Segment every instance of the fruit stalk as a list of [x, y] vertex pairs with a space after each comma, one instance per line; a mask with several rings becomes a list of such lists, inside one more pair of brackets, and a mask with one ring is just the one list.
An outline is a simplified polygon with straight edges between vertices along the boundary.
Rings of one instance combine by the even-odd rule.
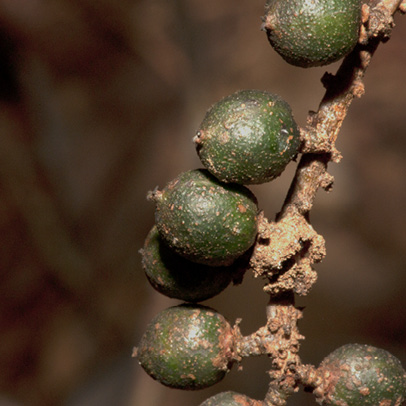
[[310, 211], [316, 192], [320, 186], [328, 189], [332, 184], [332, 179], [327, 172], [327, 165], [329, 161], [338, 162], [341, 156], [335, 147], [337, 136], [349, 108], [354, 98], [361, 97], [364, 92], [362, 80], [374, 54], [380, 43], [387, 40], [393, 27], [393, 15], [399, 8], [402, 0], [383, 0], [371, 9], [363, 7], [363, 21], [365, 29], [361, 35], [361, 41], [350, 54], [346, 57], [335, 75], [325, 74], [322, 80], [326, 90], [317, 112], [309, 112], [306, 126], [301, 132], [304, 142], [301, 150], [303, 154], [298, 166], [297, 170], [281, 212], [280, 216], [286, 215], [291, 209], [305, 216]]
[[393, 15], [401, 4], [400, 0], [385, 0], [371, 8], [363, 7], [363, 30], [361, 30], [360, 42], [345, 59], [335, 75], [326, 74], [322, 80], [326, 90], [317, 112], [309, 112], [307, 126], [301, 130], [302, 145], [301, 149], [302, 155], [286, 198], [281, 210], [276, 217], [276, 222], [269, 222], [265, 219], [259, 222], [259, 234], [250, 263], [250, 267], [256, 276], [267, 276], [270, 282], [266, 285], [264, 290], [272, 295], [277, 295], [280, 291], [293, 289], [297, 294], [306, 295], [318, 277], [312, 269], [313, 264], [320, 261], [325, 255], [324, 239], [315, 232], [308, 221], [316, 194], [320, 187], [330, 191], [334, 179], [327, 171], [329, 161], [338, 162], [342, 156], [335, 147], [336, 138], [349, 108], [355, 97], [360, 97], [364, 90], [362, 79], [380, 42], [387, 40], [393, 27]]
[[[335, 147], [337, 136], [349, 108], [354, 98], [361, 97], [364, 91], [362, 80], [374, 54], [380, 43], [387, 40], [393, 27], [393, 15], [400, 7], [402, 0], [383, 0], [371, 9], [363, 7], [363, 20], [364, 28], [361, 32], [360, 42], [344, 60], [335, 76], [326, 73], [322, 80], [326, 90], [317, 112], [309, 112], [307, 127], [301, 130], [301, 135], [304, 141], [301, 152], [303, 153], [283, 206], [277, 217], [276, 226], [284, 219], [289, 223], [290, 219], [301, 217], [308, 221], [308, 216], [313, 204], [316, 193], [320, 187], [329, 190], [333, 183], [333, 177], [326, 172], [329, 161], [338, 162], [341, 156]], [[294, 307], [294, 293], [283, 295], [288, 302], [281, 306], [280, 299], [271, 295], [271, 299], [267, 311], [267, 323], [265, 327], [270, 332], [270, 336], [258, 341], [262, 333], [261, 329], [250, 338], [254, 344], [251, 348], [258, 350], [263, 344], [272, 343], [266, 352], [272, 359], [271, 381], [265, 403], [269, 405], [285, 405], [287, 397], [296, 391], [299, 383], [309, 387], [317, 387], [320, 383], [320, 377], [313, 366], [302, 365], [297, 352], [301, 336], [297, 328], [297, 322], [302, 313]], [[264, 231], [261, 236], [267, 236]], [[258, 245], [254, 253], [258, 251]], [[315, 242], [311, 239], [310, 244]]]
[[[294, 306], [295, 299], [294, 293], [290, 291], [271, 298], [267, 308], [267, 323], [251, 335], [242, 337], [240, 333], [236, 340], [237, 344], [237, 348], [236, 352], [241, 358], [251, 356], [267, 355], [271, 360], [271, 370], [268, 372], [270, 377], [270, 385], [265, 400], [265, 405], [280, 406], [285, 405], [288, 397], [298, 390], [298, 376], [297, 369], [301, 367], [301, 362], [298, 354], [299, 350], [299, 341], [305, 338], [300, 334], [297, 326], [297, 322], [302, 316], [302, 311]], [[238, 327], [236, 327], [237, 332], [239, 332]]]

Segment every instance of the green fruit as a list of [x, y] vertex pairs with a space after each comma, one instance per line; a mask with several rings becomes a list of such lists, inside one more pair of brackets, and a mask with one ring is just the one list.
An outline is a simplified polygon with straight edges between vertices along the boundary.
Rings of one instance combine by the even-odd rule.
[[243, 184], [257, 184], [269, 181], [280, 175], [287, 165], [297, 153], [300, 145], [300, 134], [289, 105], [277, 95], [265, 91], [255, 90], [244, 90], [235, 93], [217, 102], [206, 114], [194, 139], [198, 154], [204, 166], [215, 176], [223, 182], [233, 182]]
[[304, 67], [322, 66], [339, 60], [353, 49], [357, 43], [361, 21], [361, 4], [359, 0], [268, 0], [265, 7], [264, 29], [266, 30], [269, 40], [274, 49], [289, 63], [297, 66]]
[[173, 180], [161, 191], [153, 192], [152, 197], [156, 203], [155, 219], [157, 227], [162, 238], [168, 246], [182, 256], [194, 262], [215, 266], [229, 265], [248, 250], [254, 243], [257, 232], [257, 206], [255, 197], [245, 186], [221, 183], [206, 170], [192, 170], [183, 173]]
[[163, 384], [173, 388], [194, 390], [208, 387], [220, 381], [230, 369], [232, 361], [233, 343], [233, 332], [231, 326], [222, 315], [207, 307], [196, 305], [181, 305], [163, 310], [150, 322], [137, 350], [137, 354], [140, 364], [149, 375]]
[[142, 264], [148, 279], [152, 286], [159, 292], [169, 297], [190, 302], [198, 302], [212, 297], [218, 294], [226, 288], [233, 278], [236, 269], [232, 267], [215, 267], [194, 263], [178, 255], [165, 244], [160, 237], [155, 225], [149, 233], [145, 241], [144, 248], [140, 251], [142, 255]]
[[385, 350], [366, 345], [354, 344], [348, 344], [334, 351], [323, 360], [319, 368], [319, 372], [323, 378], [323, 384], [314, 392], [319, 403], [324, 406], [330, 405], [343, 406], [399, 406], [406, 397], [406, 373], [399, 360]]
[[258, 405], [258, 406], [262, 404], [262, 402], [256, 401], [248, 397], [248, 396], [231, 391], [226, 391], [228, 392], [223, 392], [215, 395], [203, 402], [200, 406], [254, 406]]

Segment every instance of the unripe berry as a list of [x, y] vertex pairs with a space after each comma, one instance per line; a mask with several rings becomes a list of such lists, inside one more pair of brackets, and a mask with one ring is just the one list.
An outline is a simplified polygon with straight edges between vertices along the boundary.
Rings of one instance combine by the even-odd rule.
[[334, 351], [323, 360], [319, 368], [319, 372], [323, 378], [323, 384], [314, 391], [318, 402], [324, 406], [399, 406], [406, 398], [406, 373], [399, 360], [385, 350], [366, 345], [354, 344], [347, 344]]
[[264, 402], [257, 401], [252, 399], [245, 395], [232, 391], [228, 391], [226, 392], [222, 392], [211, 397], [202, 403], [200, 406], [262, 406]]
[[359, 0], [268, 0], [265, 9], [264, 28], [273, 47], [288, 63], [302, 67], [322, 66], [337, 61], [349, 53], [357, 43], [361, 21], [361, 4]]
[[212, 309], [203, 306], [186, 304], [166, 309], [159, 313], [149, 324], [141, 340], [136, 354], [142, 367], [153, 378], [165, 385], [173, 388], [194, 390], [208, 387], [222, 380], [231, 367], [234, 342], [232, 328], [223, 316]]
[[168, 246], [182, 256], [194, 262], [215, 266], [230, 265], [253, 245], [257, 232], [257, 214], [258, 210], [255, 197], [246, 187], [239, 185], [221, 183], [206, 170], [192, 170], [181, 174], [167, 185], [163, 190], [154, 192], [152, 196], [156, 203], [155, 221], [160, 235]]
[[165, 244], [160, 237], [155, 225], [150, 231], [145, 241], [144, 248], [140, 251], [142, 255], [142, 264], [147, 277], [152, 286], [159, 292], [169, 297], [190, 302], [197, 302], [205, 300], [216, 295], [225, 289], [230, 283], [236, 271], [236, 267], [213, 267], [192, 262], [178, 255]]
[[277, 95], [265, 91], [255, 90], [244, 90], [235, 93], [219, 101], [208, 110], [194, 138], [198, 154], [204, 166], [215, 176], [223, 182], [233, 182], [241, 184], [260, 184], [271, 180], [280, 175], [290, 161], [296, 156], [300, 143], [300, 134], [289, 105]]

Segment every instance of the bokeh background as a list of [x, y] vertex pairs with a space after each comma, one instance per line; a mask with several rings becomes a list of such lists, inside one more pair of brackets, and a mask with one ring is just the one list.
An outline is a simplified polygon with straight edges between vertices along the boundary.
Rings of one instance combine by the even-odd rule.
[[[162, 297], [149, 286], [141, 268], [139, 250], [153, 222], [153, 207], [145, 198], [147, 191], [163, 185], [181, 172], [200, 166], [191, 140], [206, 110], [217, 100], [241, 88], [256, 88], [278, 93], [290, 103], [299, 125], [304, 125], [308, 110], [316, 110], [324, 91], [319, 79], [326, 70], [334, 72], [339, 65], [305, 70], [287, 65], [270, 47], [260, 27], [264, 4], [259, 1], [204, 0], [50, 0], [0, 0], [0, 405], [129, 406], [160, 406], [199, 405], [204, 399], [222, 390], [235, 390], [259, 399], [266, 393], [268, 358], [244, 359], [242, 371], [233, 370], [219, 385], [199, 392], [184, 392], [165, 388], [146, 375], [131, 354], [151, 317], [160, 310], [178, 302]], [[319, 192], [311, 218], [315, 229], [327, 238], [327, 258], [317, 266], [320, 279], [308, 296], [297, 300], [306, 309], [299, 328], [306, 337], [301, 349], [303, 362], [318, 364], [325, 355], [344, 343], [363, 342], [390, 350], [406, 367], [406, 234], [405, 230], [406, 118], [406, 17], [397, 16], [392, 39], [378, 49], [365, 80], [366, 95], [353, 103], [336, 145], [344, 157], [339, 165], [331, 164], [329, 170], [336, 180], [332, 193]], [[267, 298], [262, 292], [263, 282], [247, 274], [242, 284], [205, 303], [219, 310], [232, 322], [241, 317], [243, 334], [248, 334], [264, 324]], [[294, 171], [292, 163], [282, 176], [272, 183], [253, 187], [266, 216], [272, 219], [281, 206]], [[313, 396], [301, 393], [289, 399], [289, 405], [315, 405]]]

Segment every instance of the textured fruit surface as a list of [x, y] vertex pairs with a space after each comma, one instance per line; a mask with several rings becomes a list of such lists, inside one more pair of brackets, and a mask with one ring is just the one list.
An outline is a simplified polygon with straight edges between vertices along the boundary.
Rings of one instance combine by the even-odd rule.
[[243, 184], [257, 184], [266, 182], [280, 175], [286, 166], [297, 153], [300, 143], [299, 130], [292, 114], [290, 106], [277, 95], [265, 91], [255, 90], [244, 90], [235, 93], [221, 100], [209, 109], [204, 118], [194, 139], [198, 154], [204, 166], [214, 175], [223, 182], [233, 182]]
[[232, 267], [213, 267], [192, 262], [178, 255], [165, 244], [160, 237], [155, 225], [149, 233], [145, 241], [144, 247], [141, 251], [143, 268], [151, 285], [159, 292], [169, 297], [191, 302], [198, 302], [213, 297], [225, 289], [230, 283], [236, 270]]
[[337, 61], [351, 51], [357, 43], [361, 19], [361, 7], [360, 0], [268, 0], [266, 4], [264, 26], [271, 44], [276, 51], [290, 64], [303, 67], [322, 66]]
[[215, 266], [230, 265], [253, 245], [257, 232], [257, 206], [255, 197], [246, 187], [239, 185], [221, 183], [206, 170], [199, 169], [184, 172], [168, 184], [161, 192], [154, 192], [153, 197], [156, 203], [155, 219], [160, 235], [168, 246], [182, 256], [194, 262]]
[[226, 391], [228, 392], [223, 392], [215, 395], [203, 402], [200, 406], [259, 406], [263, 404], [262, 402], [256, 401], [248, 397], [248, 396], [231, 391]]
[[314, 392], [320, 405], [352, 406], [400, 406], [406, 396], [406, 373], [399, 360], [385, 350], [366, 345], [354, 344], [349, 344], [335, 350], [322, 361], [319, 370], [324, 378], [322, 386]]
[[212, 309], [198, 305], [181, 305], [163, 310], [149, 324], [137, 350], [137, 355], [141, 365], [149, 375], [163, 384], [173, 388], [194, 390], [210, 386], [220, 381], [229, 369], [233, 343], [232, 328], [223, 316]]

